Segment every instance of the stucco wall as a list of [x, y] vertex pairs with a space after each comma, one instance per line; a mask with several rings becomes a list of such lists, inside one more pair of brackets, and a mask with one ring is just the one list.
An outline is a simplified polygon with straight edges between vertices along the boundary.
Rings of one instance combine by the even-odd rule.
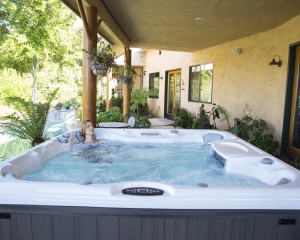
[[[210, 62], [214, 64], [213, 88], [212, 101], [217, 104], [224, 106], [229, 111], [231, 118], [231, 125], [233, 122], [233, 118], [243, 116], [243, 110], [247, 102], [252, 110], [252, 116], [255, 118], [261, 118], [267, 121], [269, 127], [277, 140], [281, 140], [287, 72], [289, 45], [300, 41], [300, 16], [292, 19], [286, 23], [274, 29], [241, 39], [207, 49], [191, 53], [163, 51], [159, 55], [159, 50], [148, 50], [143, 56], [144, 69], [146, 73], [143, 80], [143, 88], [149, 88], [149, 73], [155, 72], [159, 72], [163, 78], [160, 82], [160, 86], [159, 99], [149, 99], [148, 102], [151, 109], [162, 117], [164, 112], [165, 76], [166, 71], [177, 69], [181, 69], [182, 78], [185, 83], [185, 90], [181, 90], [181, 107], [184, 107], [193, 112], [198, 112], [201, 103], [188, 102], [188, 90], [189, 66], [199, 64]], [[269, 63], [272, 59], [274, 55], [279, 55], [283, 63], [281, 67], [273, 66], [269, 66]], [[243, 52], [239, 55], [233, 55], [231, 49], [242, 48]], [[218, 127], [224, 128], [226, 124], [218, 123]], [[212, 107], [206, 103], [206, 111]]]

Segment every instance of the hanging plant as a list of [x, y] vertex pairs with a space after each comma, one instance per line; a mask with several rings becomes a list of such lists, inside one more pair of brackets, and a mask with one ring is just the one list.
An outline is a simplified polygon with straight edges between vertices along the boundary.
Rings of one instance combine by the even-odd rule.
[[134, 80], [137, 75], [136, 71], [132, 68], [128, 68], [126, 72], [124, 69], [124, 67], [120, 74], [116, 76], [117, 80], [122, 82], [123, 83], [128, 84], [130, 88], [132, 88], [134, 84]]
[[99, 41], [98, 49], [93, 49], [93, 50], [89, 52], [87, 51], [89, 64], [95, 75], [104, 74], [106, 73], [109, 68], [116, 68], [118, 67], [115, 61], [116, 60], [116, 56], [115, 52], [112, 51], [112, 45], [108, 44], [101, 39]]

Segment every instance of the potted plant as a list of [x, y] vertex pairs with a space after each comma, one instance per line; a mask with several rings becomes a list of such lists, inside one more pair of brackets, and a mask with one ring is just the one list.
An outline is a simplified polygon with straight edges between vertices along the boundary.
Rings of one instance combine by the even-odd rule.
[[115, 61], [116, 57], [116, 53], [112, 51], [112, 47], [111, 45], [106, 43], [102, 40], [100, 38], [98, 49], [94, 49], [90, 52], [87, 52], [88, 56], [88, 60], [91, 68], [92, 69], [94, 74], [97, 75], [101, 74], [105, 74], [109, 68], [117, 68], [117, 65]]
[[124, 67], [120, 74], [116, 76], [117, 80], [122, 82], [123, 83], [127, 84], [132, 88], [134, 84], [134, 80], [137, 75], [136, 71], [132, 68], [128, 67], [130, 68], [125, 69], [128, 71], [125, 71]]

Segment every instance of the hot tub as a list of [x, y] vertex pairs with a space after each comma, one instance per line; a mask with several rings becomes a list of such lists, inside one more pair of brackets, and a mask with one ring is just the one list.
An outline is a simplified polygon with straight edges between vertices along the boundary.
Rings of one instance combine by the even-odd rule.
[[[29, 219], [22, 219], [23, 214], [28, 214], [32, 225], [37, 213], [43, 213], [46, 220], [51, 222], [51, 231], [55, 231], [53, 226], [59, 225], [60, 221], [56, 222], [54, 216], [77, 216], [92, 217], [96, 219], [97, 232], [104, 227], [107, 223], [100, 224], [103, 217], [114, 225], [118, 230], [126, 232], [137, 224], [139, 229], [136, 237], [127, 232], [128, 237], [114, 239], [141, 239], [142, 233], [146, 226], [151, 226], [150, 229], [162, 227], [164, 234], [164, 239], [177, 239], [166, 237], [166, 226], [170, 226], [173, 232], [182, 229], [185, 233], [177, 233], [186, 235], [189, 226], [192, 236], [197, 232], [200, 225], [205, 224], [202, 220], [206, 219], [212, 224], [217, 224], [220, 219], [225, 223], [229, 218], [232, 224], [233, 219], [246, 219], [245, 225], [238, 225], [239, 231], [246, 227], [253, 230], [253, 239], [258, 239], [254, 233], [258, 231], [267, 232], [272, 235], [274, 230], [277, 237], [284, 225], [294, 229], [293, 236], [299, 235], [300, 209], [300, 172], [278, 159], [227, 132], [211, 130], [153, 129], [107, 129], [101, 128], [95, 130], [96, 139], [107, 139], [130, 142], [153, 142], [157, 143], [172, 142], [195, 142], [211, 144], [211, 154], [221, 159], [226, 171], [255, 177], [266, 184], [261, 186], [231, 186], [221, 187], [202, 184], [198, 186], [174, 185], [159, 182], [143, 181], [134, 181], [105, 184], [92, 184], [86, 185], [70, 183], [36, 182], [20, 180], [20, 176], [38, 169], [48, 159], [61, 152], [70, 151], [77, 142], [76, 131], [69, 132], [37, 146], [20, 155], [0, 163], [0, 189], [1, 193], [0, 204], [0, 228], [2, 215], [10, 224], [18, 228]], [[262, 219], [264, 223], [272, 225], [269, 229], [253, 224]], [[130, 225], [127, 230], [123, 229], [122, 220], [123, 216]], [[210, 234], [220, 234], [209, 227], [205, 231]], [[189, 219], [198, 220], [192, 224], [188, 226]], [[271, 219], [277, 219], [273, 227]], [[148, 231], [145, 236], [153, 236]], [[238, 227], [231, 224], [229, 228]], [[39, 220], [36, 224], [41, 228]], [[73, 225], [67, 220], [69, 227]], [[266, 237], [265, 239], [276, 239]], [[60, 239], [54, 237], [50, 239]]]

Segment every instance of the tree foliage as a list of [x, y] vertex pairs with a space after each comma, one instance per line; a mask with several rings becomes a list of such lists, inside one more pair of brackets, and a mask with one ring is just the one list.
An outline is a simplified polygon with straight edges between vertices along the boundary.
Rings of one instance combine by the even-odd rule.
[[4, 160], [8, 159], [21, 153], [25, 151], [30, 148], [30, 141], [22, 139], [17, 139], [10, 141], [3, 144], [0, 144], [0, 162]]
[[21, 73], [31, 73], [33, 66], [40, 62], [41, 69], [47, 60], [62, 65], [70, 64], [70, 56], [80, 49], [80, 45], [71, 40], [74, 36], [70, 30], [76, 18], [77, 17], [58, 0], [13, 0], [3, 0], [1, 10], [1, 15], [0, 29], [1, 33], [0, 52], [1, 56], [0, 67], [9, 67], [15, 69]]
[[30, 99], [30, 89], [32, 84], [31, 83], [31, 79], [29, 75], [25, 73], [22, 77], [13, 69], [5, 69], [1, 71], [0, 76], [0, 102], [4, 104], [4, 98], [8, 96], [21, 96], [25, 99]]
[[[39, 93], [43, 94], [56, 88], [58, 83], [70, 81], [78, 83], [79, 75], [71, 72], [80, 72], [78, 64], [81, 55], [81, 29], [73, 27], [77, 17], [59, 0], [3, 0], [0, 6], [0, 70], [9, 69], [13, 69], [20, 75], [13, 80], [10, 80], [13, 85], [25, 79], [31, 78], [31, 87], [33, 91], [32, 95], [39, 90]], [[3, 70], [0, 74], [0, 81], [7, 81], [6, 77], [1, 74]], [[56, 74], [48, 74], [50, 70]]]

